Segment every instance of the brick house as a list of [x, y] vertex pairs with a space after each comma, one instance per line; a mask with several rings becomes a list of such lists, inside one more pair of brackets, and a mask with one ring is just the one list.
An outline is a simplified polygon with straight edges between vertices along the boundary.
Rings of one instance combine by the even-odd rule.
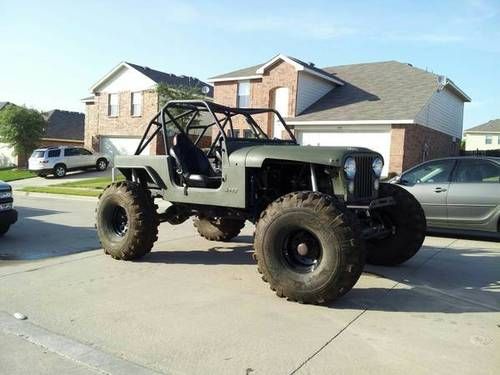
[[43, 115], [47, 123], [47, 125], [44, 136], [40, 139], [40, 147], [59, 146], [77, 146], [82, 147], [84, 144], [84, 137], [85, 115], [82, 113], [55, 109], [45, 113]]
[[[160, 100], [155, 87], [160, 83], [165, 83], [173, 86], [194, 87], [208, 87], [208, 96], [212, 96], [213, 88], [196, 78], [166, 73], [146, 67], [126, 62], [122, 62], [114, 68], [91, 87], [91, 96], [82, 99], [86, 107], [85, 136], [85, 147], [111, 155], [120, 154], [133, 154], [143, 134], [148, 123], [159, 110]], [[161, 146], [158, 142], [149, 146], [143, 153], [157, 154]]]
[[[331, 146], [361, 146], [373, 149], [381, 153], [385, 160], [384, 174], [397, 173], [427, 159], [458, 154], [463, 125], [463, 110], [465, 102], [470, 102], [470, 98], [450, 79], [416, 68], [409, 64], [392, 61], [338, 66], [319, 69], [313, 63], [306, 63], [298, 59], [280, 54], [265, 63], [213, 77], [207, 80], [214, 84], [214, 102], [230, 106], [273, 107], [279, 111], [293, 129], [300, 144]], [[271, 115], [259, 119], [268, 135], [280, 138], [284, 133]]]

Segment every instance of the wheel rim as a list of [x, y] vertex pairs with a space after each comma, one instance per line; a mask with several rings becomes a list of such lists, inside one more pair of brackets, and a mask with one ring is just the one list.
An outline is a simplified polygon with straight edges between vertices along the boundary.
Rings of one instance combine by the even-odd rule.
[[100, 170], [101, 169], [105, 169], [106, 167], [106, 163], [104, 161], [100, 161], [98, 166]]
[[295, 271], [301, 273], [309, 273], [314, 271], [320, 264], [322, 256], [322, 247], [315, 235], [308, 231], [303, 229], [296, 229], [289, 232], [284, 239], [282, 249], [282, 254], [288, 266]]
[[57, 167], [56, 170], [56, 175], [60, 177], [62, 177], [64, 175], [65, 171], [63, 167]]
[[114, 233], [120, 237], [124, 237], [126, 234], [128, 230], [128, 219], [127, 214], [124, 208], [120, 206], [114, 208], [111, 220], [111, 226], [113, 230]]

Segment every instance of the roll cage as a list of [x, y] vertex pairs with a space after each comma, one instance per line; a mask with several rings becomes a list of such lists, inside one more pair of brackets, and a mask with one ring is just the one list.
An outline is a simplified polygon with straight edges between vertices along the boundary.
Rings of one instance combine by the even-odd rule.
[[[168, 154], [170, 146], [168, 140], [169, 129], [166, 126], [173, 125], [177, 131], [189, 135], [190, 130], [197, 130], [201, 131], [193, 142], [197, 147], [203, 137], [207, 135], [207, 131], [215, 125], [218, 131], [212, 141], [208, 154], [212, 152], [219, 140], [226, 142], [229, 137], [234, 141], [238, 141], [238, 138], [234, 138], [233, 117], [240, 115], [244, 117], [255, 138], [269, 140], [269, 138], [252, 116], [265, 113], [274, 113], [289, 135], [290, 139], [285, 141], [275, 140], [277, 142], [297, 144], [295, 137], [286, 124], [279, 112], [270, 108], [234, 108], [225, 106], [211, 102], [200, 100], [171, 100], [165, 104], [155, 117], [149, 122], [145, 132], [134, 154], [139, 156], [160, 132], [164, 145], [166, 154]], [[199, 122], [198, 119], [202, 113], [206, 116], [206, 121]], [[180, 125], [184, 121], [184, 126]]]

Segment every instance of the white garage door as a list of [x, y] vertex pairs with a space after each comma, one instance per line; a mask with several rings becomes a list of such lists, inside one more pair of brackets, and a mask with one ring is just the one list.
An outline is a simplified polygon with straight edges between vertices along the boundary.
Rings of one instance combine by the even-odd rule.
[[[108, 155], [113, 157], [116, 155], [133, 155], [137, 148], [141, 138], [137, 137], [113, 137], [103, 136], [100, 140], [100, 152]], [[149, 155], [149, 145], [142, 153], [142, 155]]]
[[390, 151], [390, 139], [391, 141], [390, 131], [379, 131], [369, 132], [365, 131], [339, 132], [326, 132], [298, 131], [297, 134], [299, 143], [303, 145], [324, 146], [343, 146], [364, 147], [378, 152], [383, 156], [385, 164], [382, 174], [383, 176], [387, 176], [389, 163]]

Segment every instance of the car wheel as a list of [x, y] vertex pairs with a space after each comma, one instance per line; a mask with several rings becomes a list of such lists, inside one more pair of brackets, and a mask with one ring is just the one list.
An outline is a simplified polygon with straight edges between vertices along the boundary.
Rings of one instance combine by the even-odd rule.
[[6, 234], [8, 231], [10, 227], [10, 224], [0, 224], [0, 237]]
[[261, 215], [256, 225], [254, 244], [259, 273], [263, 273], [263, 280], [269, 283], [271, 288], [278, 296], [303, 303], [323, 303], [336, 299], [349, 291], [358, 280], [364, 267], [365, 257], [365, 249], [360, 238], [360, 227], [356, 217], [347, 210], [344, 204], [331, 196], [316, 192], [299, 192], [286, 195], [271, 203]]
[[102, 158], [100, 159], [98, 159], [96, 163], [96, 169], [99, 171], [103, 171], [107, 169], [108, 165], [108, 163], [106, 159]]
[[59, 164], [54, 167], [54, 176], [58, 178], [61, 178], [65, 176], [67, 170], [65, 165], [63, 164]]

